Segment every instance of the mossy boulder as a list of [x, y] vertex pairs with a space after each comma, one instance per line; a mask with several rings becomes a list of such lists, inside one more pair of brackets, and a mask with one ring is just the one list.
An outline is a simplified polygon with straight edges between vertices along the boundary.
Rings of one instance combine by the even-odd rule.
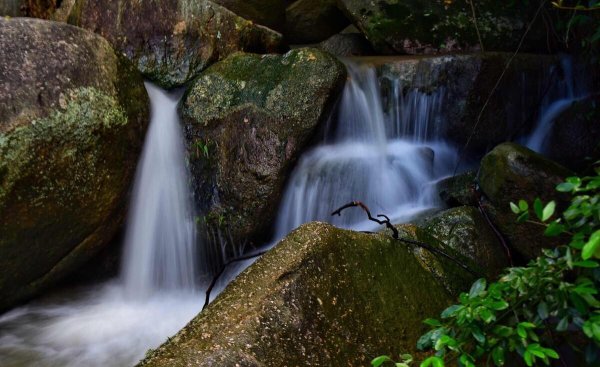
[[[473, 20], [471, 6], [465, 1], [415, 0], [387, 0], [375, 1], [353, 0], [337, 0], [340, 7], [369, 40], [378, 52], [388, 54], [409, 53], [420, 52], [419, 48], [426, 46], [435, 49], [452, 49], [451, 44], [455, 44], [460, 48], [468, 48], [479, 44], [477, 33]], [[533, 18], [539, 4], [535, 2], [511, 2], [501, 3], [491, 0], [484, 0], [476, 2], [477, 22], [485, 50], [508, 51], [515, 51], [528, 24]], [[546, 34], [543, 21], [538, 18], [529, 33], [522, 47], [522, 51], [545, 51], [546, 43]]]
[[142, 144], [148, 117], [148, 99], [140, 76], [128, 60], [115, 53], [108, 42], [93, 33], [65, 24], [25, 18], [0, 19], [0, 98], [0, 234], [0, 311], [32, 296], [64, 276], [90, 258], [109, 241], [123, 221], [127, 194]]
[[600, 159], [600, 96], [596, 95], [575, 102], [555, 119], [546, 147], [549, 157], [566, 166], [574, 170], [581, 171]]
[[305, 44], [321, 42], [344, 29], [350, 22], [338, 8], [335, 0], [298, 0], [286, 8], [286, 24], [284, 33], [287, 41], [294, 44]]
[[[426, 93], [439, 92], [443, 93], [445, 103], [442, 104], [440, 114], [445, 117], [433, 128], [437, 134], [465, 149], [472, 156], [481, 156], [500, 143], [528, 134], [533, 128], [540, 101], [551, 77], [553, 68], [560, 68], [558, 57], [545, 55], [521, 54], [513, 58], [511, 53], [488, 53], [409, 58], [383, 58], [373, 61], [378, 63], [379, 74], [384, 78], [399, 79], [404, 89], [415, 89]], [[512, 58], [509, 66], [505, 71], [505, 65]]]
[[91, 30], [105, 37], [117, 51], [126, 55], [145, 76], [165, 88], [180, 86], [195, 78], [200, 72], [213, 63], [237, 51], [262, 52], [271, 52], [279, 49], [282, 37], [279, 33], [240, 17], [229, 10], [208, 0], [181, 0], [151, 1], [121, 0], [72, 0], [68, 19], [69, 23]]
[[269, 232], [287, 176], [294, 162], [327, 117], [342, 88], [346, 78], [345, 67], [331, 55], [315, 49], [297, 49], [282, 55], [263, 55], [237, 53], [209, 68], [192, 85], [181, 104], [181, 115], [186, 126], [189, 160], [193, 175], [196, 197], [208, 223], [213, 226], [226, 227], [234, 243], [247, 239], [269, 240]]
[[512, 143], [505, 143], [496, 147], [482, 159], [478, 178], [481, 189], [493, 206], [491, 214], [502, 233], [506, 235], [514, 249], [524, 257], [529, 259], [538, 256], [543, 248], [556, 246], [556, 240], [543, 236], [544, 227], [531, 223], [517, 224], [516, 216], [510, 209], [509, 202], [517, 202], [522, 198], [531, 204], [538, 197], [545, 203], [551, 200], [557, 200], [560, 209], [566, 207], [569, 197], [555, 191], [555, 187], [567, 177], [573, 175], [571, 171], [556, 163], [522, 146]]
[[427, 219], [424, 225], [425, 230], [432, 236], [460, 254], [468, 258], [482, 270], [488, 279], [492, 279], [499, 275], [503, 269], [509, 266], [510, 262], [506, 250], [499, 239], [478, 209], [471, 206], [462, 206], [443, 211]]
[[139, 366], [283, 366], [330, 366], [339, 365], [366, 366], [376, 356], [401, 351], [418, 353], [415, 349], [416, 341], [425, 329], [422, 320], [428, 317], [435, 317], [452, 300], [433, 275], [422, 267], [410, 248], [384, 234], [367, 234], [339, 229], [327, 224], [314, 222], [300, 226], [230, 284], [209, 306], [176, 335], [157, 349], [148, 353]]
[[280, 0], [211, 0], [215, 3], [223, 6], [240, 16], [244, 18], [278, 31], [283, 29], [285, 21], [285, 11], [286, 5], [284, 1]]

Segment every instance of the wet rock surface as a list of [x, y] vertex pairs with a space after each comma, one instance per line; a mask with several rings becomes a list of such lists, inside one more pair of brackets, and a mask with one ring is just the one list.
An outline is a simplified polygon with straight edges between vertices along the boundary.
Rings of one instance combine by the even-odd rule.
[[327, 116], [342, 89], [346, 74], [344, 66], [332, 56], [316, 49], [297, 49], [283, 55], [259, 55], [238, 53], [211, 67], [198, 78], [182, 101], [181, 112], [186, 127], [189, 159], [194, 179], [196, 198], [205, 215], [203, 219], [212, 226], [228, 227], [234, 242], [254, 238], [268, 238], [270, 225], [273, 221], [286, 178], [293, 164]]
[[388, 352], [390, 344], [402, 350], [415, 352], [415, 341], [423, 330], [422, 319], [438, 313], [449, 301], [447, 293], [432, 274], [421, 265], [410, 248], [395, 241], [386, 234], [373, 235], [338, 229], [329, 225], [315, 222], [301, 226], [244, 272], [203, 312], [172, 338], [156, 350], [149, 353], [139, 366], [246, 366], [367, 365], [373, 357]]
[[165, 88], [171, 88], [180, 86], [190, 81], [211, 64], [237, 51], [262, 52], [271, 52], [279, 49], [282, 35], [272, 30], [256, 24], [239, 16], [227, 9], [208, 0], [163, 0], [159, 9], [153, 1], [120, 0], [112, 1], [72, 0], [68, 18], [69, 23], [91, 30], [105, 37], [117, 51], [126, 55], [146, 77]]
[[123, 220], [129, 186], [134, 172], [148, 119], [148, 100], [141, 78], [129, 61], [115, 53], [106, 41], [93, 33], [64, 24], [24, 18], [0, 19], [0, 100], [0, 234], [0, 310], [33, 296], [88, 260], [109, 241]]

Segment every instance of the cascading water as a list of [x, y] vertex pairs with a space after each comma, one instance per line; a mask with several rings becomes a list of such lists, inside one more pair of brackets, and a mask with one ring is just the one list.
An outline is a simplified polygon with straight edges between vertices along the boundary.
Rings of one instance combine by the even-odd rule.
[[125, 256], [121, 278], [114, 282], [78, 294], [58, 295], [12, 311], [0, 316], [0, 367], [38, 366], [47, 367], [82, 366], [127, 366], [135, 364], [149, 348], [156, 347], [184, 326], [202, 308], [203, 298], [197, 291], [194, 247], [196, 240], [187, 174], [184, 164], [183, 143], [176, 108], [180, 95], [170, 95], [147, 83], [152, 106], [152, 118], [138, 169], [126, 235]]
[[404, 93], [400, 81], [393, 79], [391, 93], [388, 97], [390, 103], [384, 104], [379, 80], [374, 66], [347, 62], [349, 78], [342, 96], [337, 124], [331, 130], [332, 139], [327, 139], [328, 143], [317, 147], [303, 156], [292, 176], [280, 208], [275, 237], [280, 238], [301, 224], [313, 220], [327, 221], [343, 227], [354, 228], [369, 228], [373, 224], [365, 221], [364, 213], [347, 211], [342, 217], [331, 217], [331, 211], [353, 200], [360, 200], [371, 207], [373, 212], [386, 214], [394, 221], [399, 222], [407, 220], [416, 214], [439, 204], [432, 186], [436, 181], [450, 173], [457, 158], [455, 150], [438, 139], [434, 127], [442, 123], [441, 108], [444, 98], [443, 88], [430, 94], [414, 89]]
[[181, 132], [178, 125], [177, 104], [180, 96], [171, 96], [151, 85], [145, 84], [153, 104], [153, 122], [150, 126], [138, 170], [134, 190], [134, 195], [126, 232], [124, 262], [122, 273], [127, 294], [134, 296], [142, 296], [150, 294], [158, 289], [179, 289], [194, 290], [196, 286], [195, 245], [196, 237], [193, 211], [191, 205], [191, 196], [187, 186], [189, 181], [187, 171], [184, 165], [185, 159]]
[[589, 90], [585, 77], [580, 75], [583, 69], [580, 69], [577, 73], [574, 61], [569, 57], [565, 56], [561, 58], [560, 68], [556, 64], [551, 72], [551, 75], [562, 74], [552, 79], [552, 83], [542, 101], [539, 111], [539, 117], [534, 129], [530, 135], [521, 141], [521, 143], [531, 149], [540, 153], [545, 153], [546, 149], [545, 144], [550, 136], [552, 131], [554, 120], [563, 112], [575, 102], [588, 96]]

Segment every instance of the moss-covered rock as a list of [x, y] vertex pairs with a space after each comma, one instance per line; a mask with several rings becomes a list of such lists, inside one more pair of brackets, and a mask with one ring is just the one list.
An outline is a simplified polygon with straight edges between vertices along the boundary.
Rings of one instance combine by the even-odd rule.
[[320, 42], [337, 33], [338, 33], [351, 23], [338, 8], [335, 0], [298, 0], [286, 8], [286, 16], [285, 37], [288, 42], [296, 44], [304, 44]]
[[600, 159], [600, 96], [596, 95], [575, 102], [561, 114], [557, 118], [554, 122], [547, 144], [548, 154], [550, 158], [574, 170], [580, 171], [588, 167], [592, 164]]
[[193, 79], [203, 70], [211, 64], [237, 51], [262, 52], [270, 52], [278, 49], [282, 38], [279, 33], [240, 17], [229, 10], [208, 0], [169, 0], [165, 1], [105, 0], [77, 0], [72, 2], [68, 20], [72, 24], [94, 31], [107, 39], [116, 50], [126, 55], [146, 77], [166, 88], [179, 86]]
[[[462, 49], [479, 43], [470, 5], [466, 1], [414, 0], [387, 0], [375, 1], [353, 0], [337, 0], [340, 7], [369, 40], [378, 52], [390, 54], [420, 52], [413, 45], [429, 45], [434, 48], [451, 49], [449, 42], [458, 44]], [[475, 3], [477, 15], [477, 22], [485, 50], [506, 51], [514, 51], [539, 5], [535, 2], [499, 2], [492, 0], [482, 0]], [[522, 51], [545, 51], [546, 43], [544, 23], [538, 18], [523, 45]]]
[[212, 2], [223, 6], [244, 18], [273, 29], [280, 31], [283, 29], [285, 18], [285, 11], [286, 5], [284, 1], [280, 0], [212, 0]]
[[4, 0], [0, 2], [0, 16], [8, 16], [15, 17], [22, 16], [24, 15], [21, 9], [22, 4], [22, 0]]
[[195, 191], [199, 206], [206, 214], [205, 218], [211, 224], [229, 228], [233, 242], [260, 237], [268, 240], [269, 231], [286, 178], [295, 160], [327, 116], [343, 86], [346, 74], [344, 66], [332, 56], [316, 49], [298, 49], [283, 55], [259, 55], [238, 53], [211, 67], [196, 80], [182, 101], [181, 112], [187, 132], [189, 158], [195, 183]]
[[551, 69], [560, 67], [558, 57], [552, 56], [526, 54], [516, 55], [505, 72], [505, 66], [512, 55], [507, 53], [486, 53], [412, 58], [389, 58], [373, 59], [379, 66], [379, 73], [384, 78], [399, 79], [405, 89], [410, 88], [428, 93], [441, 90], [445, 100], [441, 108], [442, 123], [435, 127], [437, 133], [457, 145], [466, 148], [470, 155], [480, 156], [502, 142], [512, 140], [516, 137], [525, 135], [532, 130], [540, 102], [551, 78]]
[[115, 53], [108, 42], [93, 33], [64, 24], [24, 18], [0, 19], [0, 103], [0, 237], [0, 309], [4, 309], [35, 294], [89, 259], [109, 241], [123, 220], [127, 193], [142, 143], [148, 116], [148, 101], [141, 77], [129, 61]]
[[481, 165], [478, 177], [481, 189], [496, 210], [491, 211], [494, 221], [510, 241], [513, 248], [526, 258], [533, 258], [539, 255], [542, 249], [556, 245], [556, 241], [543, 236], [544, 226], [529, 223], [517, 224], [515, 215], [510, 209], [509, 204], [523, 199], [532, 204], [535, 198], [541, 198], [544, 203], [554, 199], [558, 201], [560, 208], [564, 208], [569, 200], [568, 196], [555, 191], [555, 187], [573, 173], [567, 169], [526, 148], [513, 143], [505, 143], [496, 147], [482, 159]]
[[309, 223], [298, 228], [243, 273], [222, 292], [209, 307], [172, 338], [155, 351], [150, 352], [140, 366], [301, 366], [368, 365], [370, 360], [376, 356], [397, 351], [415, 352], [416, 341], [424, 329], [421, 319], [437, 315], [451, 301], [444, 289], [429, 272], [420, 265], [410, 248], [384, 234], [372, 235], [339, 229], [323, 223]]
[[478, 209], [470, 206], [463, 206], [446, 210], [431, 217], [425, 222], [424, 226], [427, 233], [469, 259], [482, 270], [488, 279], [493, 279], [505, 268], [510, 265], [506, 251], [502, 244]]

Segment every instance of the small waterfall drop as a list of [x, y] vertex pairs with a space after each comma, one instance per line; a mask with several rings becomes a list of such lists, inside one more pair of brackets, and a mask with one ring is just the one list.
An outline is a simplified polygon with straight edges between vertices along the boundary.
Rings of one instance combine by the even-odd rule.
[[125, 256], [121, 277], [113, 282], [79, 291], [73, 290], [53, 295], [0, 315], [0, 367], [36, 366], [41, 367], [102, 367], [106, 366], [123, 367], [136, 364], [150, 348], [155, 348], [179, 330], [201, 310], [204, 299], [199, 291], [200, 285], [196, 283], [195, 250], [196, 237], [184, 158], [183, 143], [176, 109], [180, 95], [170, 94], [146, 83], [151, 102], [152, 116], [137, 174], [126, 233]]
[[577, 68], [575, 63], [572, 58], [565, 56], [561, 57], [560, 67], [556, 64], [550, 74], [562, 74], [554, 78], [552, 83], [540, 106], [539, 113], [539, 117], [534, 129], [526, 139], [522, 140], [522, 144], [535, 151], [541, 153], [546, 153], [546, 149], [545, 144], [548, 140], [552, 131], [554, 120], [575, 102], [585, 98], [589, 93], [589, 89], [587, 85], [585, 76], [581, 75], [581, 70], [577, 72]]
[[181, 95], [171, 95], [146, 82], [146, 87], [152, 101], [152, 117], [137, 172], [125, 239], [124, 263], [122, 269], [123, 279], [126, 293], [133, 296], [145, 296], [161, 289], [195, 289], [197, 274], [195, 263], [195, 247], [196, 237], [192, 201], [188, 186], [189, 180], [185, 164], [183, 142], [177, 111], [177, 104]]
[[364, 213], [358, 210], [345, 212], [342, 217], [331, 217], [331, 211], [349, 202], [359, 200], [370, 206], [374, 214], [386, 214], [395, 222], [405, 221], [421, 211], [440, 205], [433, 186], [436, 181], [450, 173], [457, 156], [454, 149], [439, 140], [433, 133], [435, 125], [441, 123], [441, 106], [444, 101], [443, 90], [427, 93], [415, 89], [404, 91], [399, 80], [392, 80], [391, 92], [385, 105], [375, 67], [370, 65], [347, 62], [349, 75], [339, 108], [338, 122], [331, 130], [332, 139], [303, 155], [289, 182], [280, 208], [276, 230], [277, 240], [302, 223], [314, 220], [327, 221], [342, 227], [360, 229], [371, 228], [373, 224], [365, 221]]

